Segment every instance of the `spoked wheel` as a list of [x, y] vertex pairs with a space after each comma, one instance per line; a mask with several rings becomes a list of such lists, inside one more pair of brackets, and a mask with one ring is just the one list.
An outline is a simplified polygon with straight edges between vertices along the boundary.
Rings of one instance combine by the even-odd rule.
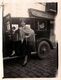
[[41, 60], [41, 58], [46, 58], [49, 54], [51, 49], [49, 43], [46, 41], [41, 41], [38, 47], [38, 56]]

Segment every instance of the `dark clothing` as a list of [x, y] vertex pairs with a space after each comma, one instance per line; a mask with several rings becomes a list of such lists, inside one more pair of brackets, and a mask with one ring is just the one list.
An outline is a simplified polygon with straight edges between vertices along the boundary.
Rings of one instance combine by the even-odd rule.
[[14, 37], [14, 41], [19, 41], [22, 40], [20, 41], [24, 40], [25, 36], [25, 34], [22, 28], [21, 28], [17, 30], [16, 29]]
[[11, 39], [11, 32], [9, 31], [7, 31], [4, 36], [5, 36], [3, 43], [3, 56], [5, 57], [6, 56], [10, 56], [12, 53], [13, 46], [12, 45], [13, 43]]
[[21, 57], [25, 55], [26, 53], [26, 40], [24, 38], [22, 43], [21, 38], [21, 33], [22, 35], [21, 29], [17, 29], [19, 30], [16, 30], [14, 36], [13, 35], [13, 40], [14, 44], [15, 54]]
[[[35, 39], [34, 31], [33, 30], [29, 28], [29, 29], [26, 27], [20, 27], [19, 29], [15, 31], [15, 34], [13, 38], [14, 42], [14, 44], [15, 54], [21, 57], [25, 56], [26, 55], [30, 55], [31, 52], [34, 45]], [[26, 39], [26, 37], [27, 33], [29, 37]]]
[[28, 52], [26, 42], [26, 40], [24, 40], [23, 43], [20, 41], [15, 41], [15, 51], [16, 55], [20, 56], [21, 57], [25, 56]]

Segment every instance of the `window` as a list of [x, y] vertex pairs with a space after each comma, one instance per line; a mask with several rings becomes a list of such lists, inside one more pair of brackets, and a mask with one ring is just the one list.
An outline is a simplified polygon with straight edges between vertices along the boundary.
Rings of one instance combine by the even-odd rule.
[[44, 22], [40, 23], [38, 21], [38, 30], [41, 30], [45, 28], [45, 23]]

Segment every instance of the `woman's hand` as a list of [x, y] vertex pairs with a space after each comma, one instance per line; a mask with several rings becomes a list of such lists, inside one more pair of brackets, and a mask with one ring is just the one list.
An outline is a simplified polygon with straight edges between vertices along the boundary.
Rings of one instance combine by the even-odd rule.
[[25, 38], [29, 38], [31, 36], [25, 36]]

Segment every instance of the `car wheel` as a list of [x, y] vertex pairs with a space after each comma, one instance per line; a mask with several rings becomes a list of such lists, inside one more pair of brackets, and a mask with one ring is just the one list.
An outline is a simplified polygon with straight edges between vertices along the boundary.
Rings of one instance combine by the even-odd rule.
[[46, 41], [41, 41], [38, 47], [38, 56], [41, 60], [41, 58], [46, 58], [49, 54], [51, 49], [49, 43]]

